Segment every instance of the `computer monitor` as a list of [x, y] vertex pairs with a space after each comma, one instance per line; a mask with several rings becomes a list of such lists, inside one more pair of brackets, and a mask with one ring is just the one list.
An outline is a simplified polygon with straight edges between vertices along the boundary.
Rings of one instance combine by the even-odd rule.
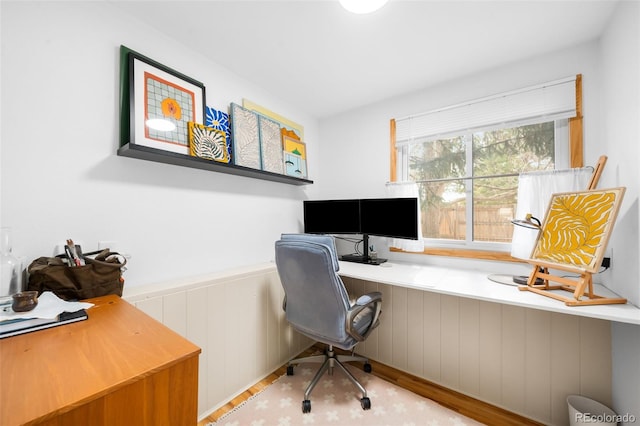
[[304, 201], [304, 231], [308, 233], [331, 234], [363, 234], [363, 254], [354, 254], [341, 256], [341, 260], [360, 263], [375, 264], [384, 263], [386, 259], [377, 258], [373, 259], [369, 256], [369, 235], [397, 238], [418, 239], [418, 207], [417, 198], [380, 198], [374, 199], [317, 200], [311, 201]]
[[380, 198], [376, 199], [360, 199], [360, 229], [361, 233], [365, 234], [395, 238], [418, 239], [418, 211], [417, 198]]
[[395, 238], [418, 239], [418, 209], [417, 198], [378, 198], [376, 199], [360, 199], [360, 232], [363, 236], [363, 255], [343, 255], [341, 260], [376, 265], [383, 263], [388, 259], [378, 258], [371, 258], [369, 254], [369, 235]]
[[307, 200], [303, 202], [304, 214], [304, 233], [331, 234], [356, 234], [360, 233], [360, 204], [358, 199], [345, 199], [343, 200]]

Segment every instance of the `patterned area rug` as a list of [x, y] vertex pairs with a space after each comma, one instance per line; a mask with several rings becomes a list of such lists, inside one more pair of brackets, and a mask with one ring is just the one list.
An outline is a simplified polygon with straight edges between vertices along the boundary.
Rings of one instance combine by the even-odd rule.
[[366, 389], [371, 402], [370, 410], [362, 410], [360, 401], [361, 395], [340, 369], [334, 368], [333, 377], [325, 373], [311, 394], [311, 412], [302, 414], [302, 405], [304, 391], [321, 364], [300, 364], [294, 368], [294, 376], [283, 376], [244, 403], [209, 426], [282, 426], [315, 425], [355, 426], [359, 425], [402, 426], [445, 426], [482, 425], [434, 402], [392, 384], [371, 374], [366, 373], [354, 366], [346, 366]]

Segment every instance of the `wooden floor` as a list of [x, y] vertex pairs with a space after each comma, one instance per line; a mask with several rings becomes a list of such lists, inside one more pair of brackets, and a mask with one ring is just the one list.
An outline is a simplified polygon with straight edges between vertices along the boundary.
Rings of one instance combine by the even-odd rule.
[[[377, 362], [372, 360], [370, 363], [372, 367], [372, 374], [398, 386], [435, 401], [441, 405], [484, 424], [495, 426], [542, 426], [543, 424], [465, 395]], [[231, 400], [226, 404], [198, 423], [198, 426], [205, 426], [209, 423], [216, 421], [225, 414], [264, 389], [287, 372], [285, 364], [271, 374]], [[322, 346], [314, 346], [300, 354], [301, 357], [316, 354], [323, 350]]]

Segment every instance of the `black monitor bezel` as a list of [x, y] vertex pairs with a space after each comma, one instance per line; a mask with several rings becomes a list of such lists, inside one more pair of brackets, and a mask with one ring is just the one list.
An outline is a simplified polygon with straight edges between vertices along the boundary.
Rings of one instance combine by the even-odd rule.
[[[304, 200], [303, 205], [303, 225], [305, 233], [318, 234], [360, 234], [360, 210], [359, 199], [333, 199], [331, 200]], [[319, 206], [328, 211], [331, 210], [331, 216], [337, 215], [343, 218], [345, 213], [356, 215], [357, 217], [353, 217], [351, 221], [343, 226], [335, 226], [336, 221], [324, 222], [328, 224], [330, 223], [334, 225], [326, 225], [319, 229], [315, 226], [311, 227], [309, 222], [312, 209], [317, 209]], [[317, 212], [312, 213], [317, 214]]]
[[[413, 197], [396, 197], [392, 198], [374, 198], [360, 199], [360, 225], [361, 233], [376, 236], [417, 240], [419, 238], [418, 227], [418, 207], [417, 198]], [[401, 218], [394, 217], [396, 215], [401, 216]]]
[[[303, 200], [303, 225], [305, 233], [322, 234], [364, 234], [383, 237], [410, 239], [417, 240], [419, 236], [418, 229], [418, 208], [417, 197], [393, 197], [387, 198], [337, 199], [315, 200]], [[326, 221], [328, 225], [318, 227], [315, 223], [312, 228], [309, 223], [311, 210], [314, 206], [318, 207], [322, 206], [327, 212], [326, 217], [337, 215], [338, 218], [346, 212], [354, 215], [357, 207], [358, 213], [358, 225], [353, 222], [344, 226], [336, 226], [337, 221]], [[401, 224], [404, 228], [401, 232], [394, 232], [389, 230]], [[397, 214], [403, 217], [399, 219], [388, 216]], [[377, 222], [379, 224], [384, 224], [383, 228], [372, 225]], [[411, 223], [413, 227], [409, 230], [407, 223]], [[412, 215], [413, 221], [411, 218], [407, 219], [407, 215]], [[332, 209], [331, 216], [327, 213]], [[389, 222], [390, 218], [396, 222]]]

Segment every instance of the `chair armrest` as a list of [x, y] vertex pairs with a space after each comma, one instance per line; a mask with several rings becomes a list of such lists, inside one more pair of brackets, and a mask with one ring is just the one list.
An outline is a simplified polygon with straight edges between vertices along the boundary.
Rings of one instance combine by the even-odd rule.
[[[381, 312], [382, 300], [382, 294], [379, 292], [372, 292], [359, 297], [349, 311], [346, 320], [346, 330], [348, 334], [358, 341], [364, 341], [368, 336], [379, 324], [379, 317]], [[354, 327], [356, 318], [361, 312], [369, 307], [373, 312], [372, 322], [362, 335]]]
[[361, 306], [366, 305], [376, 300], [381, 300], [382, 296], [380, 292], [372, 292], [374, 293], [369, 293], [361, 296], [356, 300], [355, 305], [359, 305]]

